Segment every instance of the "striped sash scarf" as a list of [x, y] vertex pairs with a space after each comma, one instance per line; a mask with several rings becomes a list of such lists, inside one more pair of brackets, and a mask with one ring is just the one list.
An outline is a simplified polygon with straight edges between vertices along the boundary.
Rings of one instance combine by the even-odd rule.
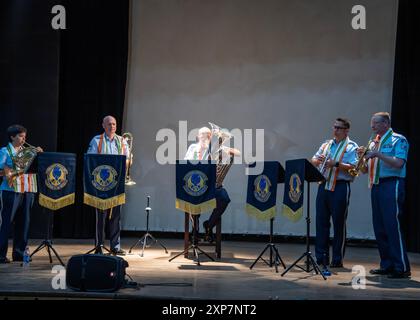
[[[368, 167], [369, 179], [368, 178], [369, 188], [371, 188], [374, 184], [378, 184], [379, 182], [380, 162], [378, 158], [376, 157], [377, 158], [373, 158], [369, 159], [368, 163]], [[394, 131], [390, 128], [381, 138], [378, 134], [374, 141], [375, 145], [374, 149], [375, 151], [380, 150], [383, 144], [392, 136], [393, 132]]]
[[[335, 189], [337, 179], [339, 172], [339, 168], [336, 167], [332, 167], [327, 169], [325, 174], [326, 176], [326, 180], [325, 189], [330, 191], [334, 191]], [[348, 143], [349, 143], [349, 139], [347, 136], [346, 139], [344, 139], [340, 142], [331, 159], [335, 161], [336, 162], [341, 162], [346, 151]], [[333, 142], [333, 140], [332, 140], [328, 143], [329, 145], [329, 149], [330, 149]]]
[[[103, 154], [108, 154], [108, 146], [105, 140], [105, 138], [103, 132], [100, 136], [99, 142], [98, 145], [98, 153], [100, 154], [105, 153]], [[125, 155], [126, 151], [125, 149], [125, 145], [123, 141], [123, 138], [117, 135], [115, 135], [114, 139], [117, 139], [114, 141], [116, 141], [118, 152], [118, 154], [123, 155]], [[104, 152], [102, 152], [103, 150], [104, 148]]]

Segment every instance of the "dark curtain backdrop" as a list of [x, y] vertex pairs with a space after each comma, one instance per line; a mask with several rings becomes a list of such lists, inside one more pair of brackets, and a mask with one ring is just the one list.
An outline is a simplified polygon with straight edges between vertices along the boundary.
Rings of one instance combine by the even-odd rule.
[[[77, 195], [77, 204], [58, 211], [55, 215], [55, 236], [80, 238], [93, 237], [95, 228], [94, 210], [82, 205], [82, 158], [92, 137], [101, 132], [101, 121], [104, 116], [110, 114], [116, 116], [120, 129], [123, 112], [127, 64], [129, 7], [129, 0], [0, 0], [0, 132], [1, 146], [7, 142], [6, 129], [11, 124], [20, 123], [29, 129], [28, 142], [41, 146], [47, 151], [73, 152], [78, 154]], [[45, 215], [36, 203], [32, 213], [31, 238], [44, 237]], [[65, 5], [67, 29], [58, 31], [51, 28], [51, 8], [57, 4]]]
[[407, 164], [407, 192], [404, 222], [404, 228], [409, 251], [420, 252], [420, 135], [419, 125], [420, 113], [420, 26], [420, 5], [419, 1], [407, 0], [399, 0], [399, 7], [397, 37], [394, 81], [392, 115], [393, 128], [397, 132], [404, 134], [407, 138], [410, 144], [409, 157]]
[[[56, 142], [58, 107], [59, 51], [59, 34], [52, 31], [50, 23], [52, 6], [57, 2], [50, 0], [39, 1], [17, 0], [0, 0], [0, 7], [0, 145], [4, 146], [8, 140], [5, 129], [12, 124], [23, 124], [28, 130], [27, 139], [29, 143], [41, 146], [46, 150], [55, 150]], [[45, 221], [45, 216], [40, 210], [39, 206], [35, 202], [31, 224], [31, 237], [43, 237]]]

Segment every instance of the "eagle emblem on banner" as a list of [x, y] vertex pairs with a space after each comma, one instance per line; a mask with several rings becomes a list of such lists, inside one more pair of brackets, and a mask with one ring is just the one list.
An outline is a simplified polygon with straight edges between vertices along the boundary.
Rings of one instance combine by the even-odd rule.
[[67, 177], [68, 173], [68, 171], [64, 166], [59, 163], [54, 163], [48, 167], [45, 172], [46, 177], [45, 182], [46, 186], [50, 189], [53, 190], [61, 190], [67, 185], [68, 181]]
[[270, 189], [271, 187], [271, 182], [269, 178], [265, 175], [260, 175], [255, 179], [254, 184], [254, 195], [257, 200], [261, 202], [267, 202], [270, 197], [271, 193]]
[[186, 193], [191, 196], [197, 197], [202, 195], [206, 192], [208, 188], [207, 184], [208, 178], [203, 172], [196, 170], [195, 170], [188, 172], [184, 177], [184, 185], [183, 187]]
[[118, 182], [117, 177], [117, 172], [112, 166], [106, 165], [100, 165], [93, 170], [92, 174], [93, 178], [92, 183], [95, 188], [101, 191], [108, 191], [112, 189], [116, 186]]
[[295, 173], [290, 176], [289, 185], [289, 196], [291, 201], [295, 203], [298, 203], [302, 194], [301, 186], [302, 186], [301, 180], [298, 174]]

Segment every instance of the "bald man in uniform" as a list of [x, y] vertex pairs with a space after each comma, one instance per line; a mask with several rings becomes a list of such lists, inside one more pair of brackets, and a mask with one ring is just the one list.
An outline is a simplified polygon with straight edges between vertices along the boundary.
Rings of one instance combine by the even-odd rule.
[[[95, 136], [91, 141], [87, 153], [92, 154], [105, 154], [126, 155], [128, 160], [130, 152], [129, 147], [126, 141], [123, 137], [116, 134], [117, 124], [116, 119], [112, 116], [107, 116], [103, 119], [102, 126], [104, 130], [102, 134]], [[105, 236], [105, 223], [109, 222], [109, 232], [111, 253], [115, 255], [126, 255], [125, 251], [121, 249], [120, 238], [121, 225], [120, 220], [121, 206], [112, 207], [112, 215], [111, 213], [111, 209], [103, 210], [96, 209], [96, 240], [95, 238], [96, 245], [103, 245]]]

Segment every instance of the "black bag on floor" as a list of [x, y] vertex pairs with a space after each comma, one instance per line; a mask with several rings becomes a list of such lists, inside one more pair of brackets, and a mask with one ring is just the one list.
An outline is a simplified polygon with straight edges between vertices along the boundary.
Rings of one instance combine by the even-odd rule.
[[84, 254], [86, 255], [75, 255], [70, 258], [67, 264], [66, 279], [67, 287], [77, 291], [98, 292], [113, 292], [118, 290], [126, 284], [126, 269], [128, 265], [127, 261], [118, 256], [90, 255]]

